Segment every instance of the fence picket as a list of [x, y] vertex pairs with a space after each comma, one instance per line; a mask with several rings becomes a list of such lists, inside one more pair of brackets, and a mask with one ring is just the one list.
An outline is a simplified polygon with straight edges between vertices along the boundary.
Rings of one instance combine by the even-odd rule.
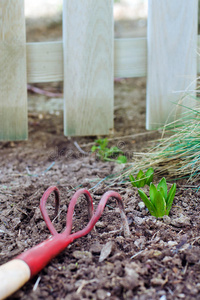
[[[198, 0], [149, 0], [148, 33], [148, 38], [113, 39], [113, 1], [101, 0], [64, 0], [63, 11], [63, 41], [59, 42], [31, 43], [25, 44], [25, 31], [24, 0], [0, 0], [0, 140], [21, 140], [27, 138], [27, 96], [26, 87], [27, 83], [41, 82], [64, 81], [64, 127], [65, 135], [95, 135], [108, 134], [113, 127], [113, 77], [136, 77], [147, 76], [147, 116], [146, 125], [147, 129], [155, 129], [179, 117], [184, 110], [183, 106], [175, 105], [187, 91], [195, 90], [197, 73], [200, 74], [200, 58], [198, 54], [200, 45], [200, 38], [197, 34], [197, 22]], [[183, 104], [189, 107], [195, 106], [195, 101], [186, 96]]]
[[64, 0], [63, 7], [63, 36], [64, 58], [64, 129], [65, 135], [93, 135], [108, 134], [113, 127], [113, 39], [113, 5], [112, 1], [104, 0]]
[[[146, 123], [147, 129], [155, 129], [168, 122], [173, 121], [175, 117], [178, 118], [185, 109], [181, 106], [173, 105], [179, 101], [187, 89], [191, 90], [196, 88], [197, 66], [196, 50], [197, 44], [197, 24], [198, 0], [149, 0], [148, 11], [148, 28], [147, 47], [148, 51], [147, 58], [148, 65], [147, 70], [147, 121]], [[195, 106], [195, 101], [192, 101], [190, 97], [185, 97], [183, 104], [190, 107]]]
[[24, 2], [23, 0], [1, 0], [0, 11], [0, 140], [22, 140], [27, 138], [27, 91], [26, 84], [27, 86], [26, 73], [26, 54], [25, 31]]

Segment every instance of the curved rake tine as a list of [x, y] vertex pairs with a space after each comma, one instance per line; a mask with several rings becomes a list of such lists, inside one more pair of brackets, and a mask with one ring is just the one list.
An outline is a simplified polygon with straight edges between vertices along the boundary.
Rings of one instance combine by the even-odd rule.
[[71, 237], [73, 237], [73, 240], [78, 239], [76, 238], [82, 237], [89, 233], [92, 230], [96, 223], [98, 221], [102, 214], [106, 204], [110, 197], [111, 198], [112, 197], [116, 199], [118, 206], [120, 210], [120, 214], [122, 219], [122, 223], [125, 237], [129, 237], [130, 235], [130, 231], [127, 219], [124, 211], [124, 207], [122, 199], [120, 195], [116, 192], [112, 191], [107, 191], [102, 197], [94, 214], [87, 226], [85, 228], [78, 232], [71, 234]]
[[70, 234], [72, 227], [74, 209], [77, 201], [80, 196], [83, 195], [85, 196], [87, 201], [88, 207], [88, 217], [89, 221], [92, 217], [93, 215], [93, 202], [90, 192], [85, 189], [81, 189], [77, 191], [72, 198], [69, 204], [67, 212], [66, 221], [67, 225], [65, 230], [63, 233], [67, 236]]
[[52, 235], [54, 235], [58, 234], [58, 233], [54, 227], [50, 219], [46, 209], [46, 203], [51, 193], [54, 192], [55, 196], [55, 218], [58, 214], [60, 203], [59, 191], [58, 191], [57, 187], [53, 186], [51, 187], [49, 187], [44, 193], [41, 199], [40, 204], [40, 208], [42, 215], [49, 230]]

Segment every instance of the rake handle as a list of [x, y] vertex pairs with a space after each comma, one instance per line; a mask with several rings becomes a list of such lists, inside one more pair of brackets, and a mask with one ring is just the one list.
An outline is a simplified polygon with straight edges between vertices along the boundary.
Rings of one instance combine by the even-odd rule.
[[0, 299], [4, 299], [11, 295], [12, 294], [20, 288], [30, 279], [31, 275], [30, 269], [28, 265], [23, 261], [19, 259], [13, 259], [0, 267]]
[[45, 267], [49, 262], [53, 258], [65, 249], [73, 240], [71, 236], [67, 238], [61, 234], [57, 234], [49, 239], [22, 253], [12, 260], [0, 266], [0, 300], [4, 299], [12, 294], [24, 285], [29, 279], [33, 277]]

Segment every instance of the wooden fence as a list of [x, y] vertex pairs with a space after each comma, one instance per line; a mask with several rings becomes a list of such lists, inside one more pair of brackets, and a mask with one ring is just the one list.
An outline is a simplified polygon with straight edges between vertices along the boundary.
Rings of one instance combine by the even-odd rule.
[[[198, 55], [198, 47], [200, 47], [200, 38], [197, 34], [198, 6], [198, 0], [149, 0], [148, 9], [148, 31], [147, 38], [114, 39], [113, 27], [113, 0], [63, 0], [63, 42], [25, 43], [25, 33], [24, 0], [0, 0], [0, 140], [20, 140], [27, 139], [28, 134], [27, 111], [27, 83], [64, 81], [64, 135], [99, 135], [108, 134], [113, 127], [113, 77], [147, 77], [147, 118], [146, 125], [147, 129], [154, 129], [174, 118], [174, 103], [177, 103], [185, 90], [194, 95], [196, 87], [197, 73], [200, 73], [200, 59]], [[194, 102], [187, 98], [186, 102], [187, 106], [193, 106]], [[184, 107], [178, 106], [178, 116]]]

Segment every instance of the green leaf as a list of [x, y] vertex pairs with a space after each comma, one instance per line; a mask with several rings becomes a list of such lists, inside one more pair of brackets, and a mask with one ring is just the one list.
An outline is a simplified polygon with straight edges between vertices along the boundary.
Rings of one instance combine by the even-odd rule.
[[171, 188], [168, 194], [166, 204], [166, 213], [168, 216], [171, 209], [173, 201], [175, 196], [176, 190], [176, 184], [174, 183]]
[[107, 156], [108, 157], [109, 157], [115, 154], [119, 154], [123, 152], [119, 149], [117, 148], [119, 147], [114, 146], [112, 147], [109, 149], [110, 148], [105, 148], [105, 149]]
[[151, 215], [157, 217], [156, 211], [154, 206], [143, 191], [139, 189], [138, 192], [142, 200], [146, 206], [149, 211]]
[[161, 186], [159, 190], [163, 197], [164, 197], [166, 203], [166, 196], [165, 198], [166, 195], [164, 190], [162, 186]]
[[118, 147], [114, 146], [109, 149], [114, 153], [122, 153], [122, 152]]
[[166, 213], [166, 203], [164, 198], [161, 192], [159, 191], [158, 190], [154, 199], [154, 205], [156, 208], [157, 213], [157, 217], [163, 217]]
[[160, 181], [157, 187], [157, 191], [158, 189], [159, 191], [162, 186], [163, 190], [162, 192], [165, 200], [167, 199], [167, 185], [165, 177], [163, 177]]
[[108, 143], [108, 139], [106, 137], [105, 139], [101, 139], [95, 140], [95, 143], [99, 145], [101, 148], [101, 149], [105, 149], [105, 147], [106, 147]]
[[119, 157], [118, 155], [117, 162], [120, 163], [126, 163], [127, 161], [127, 157], [122, 155], [120, 155]]
[[149, 195], [150, 193], [150, 199], [153, 204], [154, 204], [154, 201], [156, 196], [157, 190], [154, 184], [152, 182], [150, 185]]
[[133, 175], [129, 175], [129, 177], [130, 181], [133, 186], [133, 187], [137, 187], [136, 183], [135, 182], [135, 177], [134, 179]]
[[136, 184], [138, 188], [146, 186], [145, 185], [145, 176], [142, 170], [140, 170], [137, 175], [136, 180]]
[[138, 180], [144, 177], [144, 172], [141, 170], [140, 170], [137, 175], [136, 180]]
[[153, 180], [154, 171], [152, 167], [150, 168], [149, 168], [145, 174], [146, 180], [146, 184], [150, 186], [150, 184]]
[[91, 149], [92, 152], [94, 152], [99, 149], [99, 147], [94, 145], [93, 145]]

